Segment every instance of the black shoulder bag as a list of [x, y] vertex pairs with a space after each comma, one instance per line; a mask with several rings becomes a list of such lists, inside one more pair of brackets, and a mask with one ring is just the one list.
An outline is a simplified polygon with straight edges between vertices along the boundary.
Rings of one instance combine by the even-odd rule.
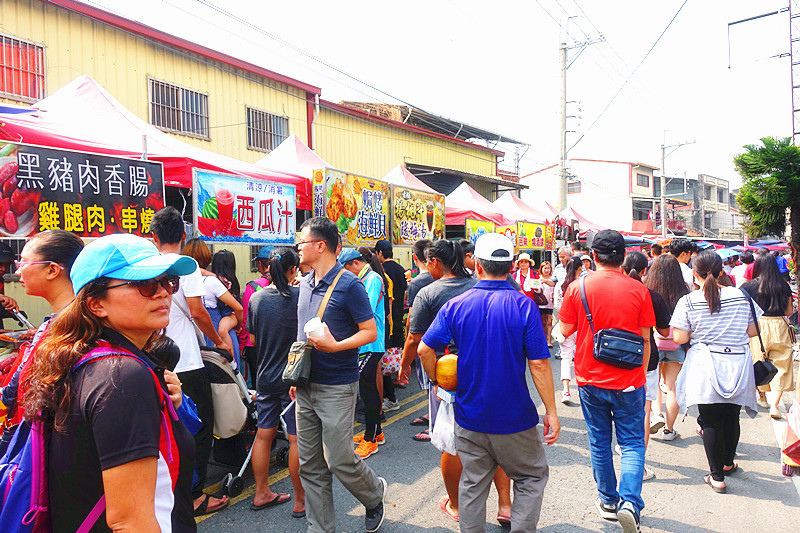
[[634, 369], [639, 368], [643, 365], [644, 349], [644, 340], [640, 335], [616, 328], [608, 328], [595, 332], [593, 321], [586, 296], [585, 285], [585, 277], [580, 277], [579, 282], [580, 294], [587, 320], [593, 333], [593, 355], [596, 360], [606, 364], [625, 369]]
[[762, 353], [763, 360], [755, 361], [753, 367], [754, 368], [755, 382], [757, 386], [764, 386], [772, 381], [778, 371], [777, 367], [772, 363], [768, 357], [761, 338], [760, 329], [758, 321], [751, 296], [744, 290], [740, 290], [748, 301], [753, 319], [755, 324]]

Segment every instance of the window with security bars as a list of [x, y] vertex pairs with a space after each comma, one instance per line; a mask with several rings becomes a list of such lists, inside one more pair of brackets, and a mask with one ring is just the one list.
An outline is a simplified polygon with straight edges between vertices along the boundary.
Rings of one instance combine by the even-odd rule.
[[638, 173], [637, 174], [637, 186], [648, 187], [649, 187], [650, 183], [649, 179], [649, 175]]
[[172, 84], [150, 78], [150, 123], [168, 132], [177, 133], [209, 140], [208, 95]]
[[44, 47], [39, 45], [0, 34], [0, 94], [5, 97], [26, 102], [34, 102], [45, 97], [45, 80]]
[[247, 106], [246, 110], [247, 116], [247, 145], [248, 149], [268, 152], [274, 149], [289, 136], [289, 118], [276, 115]]

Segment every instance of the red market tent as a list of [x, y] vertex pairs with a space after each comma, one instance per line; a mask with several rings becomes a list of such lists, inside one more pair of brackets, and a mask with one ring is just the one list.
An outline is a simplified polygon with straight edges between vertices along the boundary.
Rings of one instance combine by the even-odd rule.
[[311, 181], [313, 170], [331, 167], [294, 134], [284, 140], [280, 145], [254, 165], [264, 169], [277, 171], [303, 177]]
[[296, 186], [297, 208], [311, 210], [310, 181], [302, 177], [260, 167], [190, 145], [162, 131], [143, 120], [127, 109], [91, 77], [82, 75], [48, 97], [31, 106], [36, 113], [0, 113], [0, 139], [57, 148], [134, 158], [139, 158], [145, 151], [148, 160], [162, 162], [164, 166], [164, 180], [166, 185], [191, 188], [193, 168], [223, 172], [253, 179], [265, 180]]
[[592, 222], [587, 219], [572, 208], [568, 207], [559, 213], [560, 218], [568, 222], [572, 220], [577, 220], [579, 223], [580, 234], [584, 235], [587, 230], [593, 231], [597, 232], [608, 228]]
[[464, 225], [466, 218], [489, 221], [502, 225], [509, 225], [515, 223], [516, 219], [508, 218], [493, 204], [473, 189], [465, 181], [446, 197], [445, 207], [446, 225]]
[[548, 215], [538, 211], [525, 203], [520, 198], [508, 191], [507, 191], [492, 204], [507, 216], [521, 221], [525, 221], [534, 223], [545, 224], [550, 220], [551, 221], [556, 217], [552, 214]]
[[391, 184], [403, 187], [407, 187], [427, 192], [433, 194], [440, 194], [411, 173], [404, 165], [397, 165], [387, 174], [381, 179]]

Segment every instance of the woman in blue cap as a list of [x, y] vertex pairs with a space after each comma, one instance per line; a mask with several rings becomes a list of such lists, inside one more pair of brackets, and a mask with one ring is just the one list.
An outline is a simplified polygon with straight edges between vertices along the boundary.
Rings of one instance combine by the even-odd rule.
[[109, 530], [195, 532], [191, 488], [193, 461], [193, 438], [174, 413], [173, 403], [179, 403], [180, 391], [177, 383], [166, 384], [163, 368], [147, 351], [168, 324], [172, 294], [178, 289], [178, 276], [191, 273], [198, 267], [193, 259], [173, 254], [161, 255], [150, 241], [130, 235], [114, 235], [98, 239], [85, 247], [74, 263], [70, 276], [77, 296], [53, 320], [40, 346], [26, 383], [25, 407], [28, 418], [35, 417], [42, 422], [47, 444], [47, 469], [52, 531]]

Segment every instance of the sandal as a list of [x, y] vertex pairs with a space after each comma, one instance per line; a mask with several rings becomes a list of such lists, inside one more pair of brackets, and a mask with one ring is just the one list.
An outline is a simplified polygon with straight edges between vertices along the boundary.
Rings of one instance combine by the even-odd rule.
[[418, 417], [413, 420], [410, 424], [410, 425], [415, 426], [427, 426], [429, 425], [429, 421], [427, 418], [423, 417]]
[[[703, 478], [705, 483], [709, 485], [716, 493], [722, 494], [726, 494], [726, 487], [725, 483], [713, 480], [712, 475], [707, 475]], [[717, 483], [717, 485], [714, 484]]]
[[734, 463], [731, 467], [723, 466], [723, 474], [727, 476], [728, 475], [732, 474], [738, 470], [738, 463]]
[[194, 515], [195, 517], [204, 515], [214, 513], [223, 509], [229, 505], [230, 501], [226, 496], [219, 498], [220, 501], [221, 502], [214, 506], [209, 506], [209, 502], [211, 497], [212, 496], [208, 494], [204, 494], [204, 499], [196, 509], [194, 509]]
[[256, 505], [251, 503], [250, 509], [254, 511], [259, 511], [271, 507], [285, 503], [289, 502], [291, 499], [291, 495], [284, 493], [277, 493], [275, 497], [271, 500], [265, 503], [260, 505]]
[[505, 527], [510, 527], [511, 523], [511, 516], [498, 513], [496, 517], [497, 522], [502, 526]]
[[431, 440], [430, 434], [429, 434], [428, 430], [425, 430], [413, 436], [413, 440], [423, 442], [430, 442]]
[[453, 512], [449, 505], [450, 500], [449, 496], [445, 495], [439, 500], [438, 504], [441, 510], [445, 512], [449, 517], [457, 522], [459, 521], [459, 517], [457, 513]]

